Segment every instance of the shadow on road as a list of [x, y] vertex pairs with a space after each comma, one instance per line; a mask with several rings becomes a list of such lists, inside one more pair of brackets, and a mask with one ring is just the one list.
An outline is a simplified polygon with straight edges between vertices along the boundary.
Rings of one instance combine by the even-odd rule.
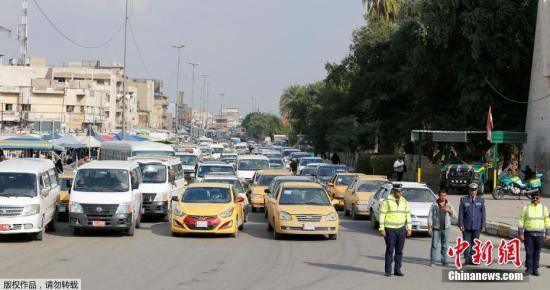
[[[404, 256], [402, 262], [405, 263], [421, 265], [429, 266], [431, 261], [427, 258], [423, 258], [415, 257]], [[365, 257], [376, 260], [385, 261], [385, 257], [383, 255], [381, 256], [372, 256], [362, 255]]]
[[363, 268], [346, 265], [335, 264], [325, 263], [303, 262], [304, 263], [309, 265], [312, 266], [329, 269], [331, 270], [344, 271], [349, 271], [365, 273], [379, 275], [384, 276], [384, 272], [378, 271], [370, 270]]
[[9, 235], [4, 235], [0, 236], [0, 244], [3, 243], [28, 243], [34, 241], [32, 236], [29, 234], [11, 234]]

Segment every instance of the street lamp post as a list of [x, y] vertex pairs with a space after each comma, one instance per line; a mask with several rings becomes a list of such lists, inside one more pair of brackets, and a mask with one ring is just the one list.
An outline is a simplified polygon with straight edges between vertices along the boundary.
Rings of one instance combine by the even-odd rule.
[[191, 66], [192, 64], [192, 79], [191, 98], [191, 138], [193, 137], [194, 133], [193, 115], [194, 105], [194, 97], [195, 79], [195, 72], [196, 66], [200, 65], [198, 63], [190, 62], [189, 63]]
[[175, 130], [177, 134], [179, 132], [180, 118], [179, 105], [180, 107], [179, 100], [180, 102], [179, 95], [179, 84], [180, 64], [181, 48], [185, 47], [185, 45], [173, 45], [172, 47], [177, 49], [178, 51], [177, 66], [177, 74], [176, 79], [177, 77], [176, 84], [176, 121]]
[[219, 94], [221, 99], [220, 110], [220, 119], [223, 123], [223, 107], [224, 97], [225, 93], [221, 93]]
[[124, 53], [123, 60], [123, 76], [122, 74], [123, 79], [122, 84], [123, 88], [122, 99], [122, 107], [123, 105], [121, 117], [122, 115], [122, 139], [123, 141], [126, 137], [126, 67], [127, 45], [127, 38], [128, 16], [128, 0], [126, 0], [125, 3], [125, 21], [124, 26], [125, 24], [124, 31], [124, 46], [123, 55]]

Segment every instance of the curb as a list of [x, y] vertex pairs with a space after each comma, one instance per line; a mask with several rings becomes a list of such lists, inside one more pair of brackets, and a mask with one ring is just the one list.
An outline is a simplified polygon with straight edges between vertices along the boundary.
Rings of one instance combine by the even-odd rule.
[[[509, 225], [499, 223], [491, 222], [486, 222], [486, 230], [485, 234], [504, 238], [509, 239], [515, 238], [518, 236], [518, 232], [517, 228]], [[458, 225], [458, 218], [453, 216], [452, 219], [452, 225]], [[550, 249], [550, 240], [545, 240], [544, 247]]]

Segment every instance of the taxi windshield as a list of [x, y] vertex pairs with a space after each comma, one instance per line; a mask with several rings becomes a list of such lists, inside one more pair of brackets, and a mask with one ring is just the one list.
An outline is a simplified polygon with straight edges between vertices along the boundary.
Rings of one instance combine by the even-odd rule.
[[374, 192], [378, 190], [385, 182], [383, 181], [377, 181], [372, 180], [368, 181], [362, 181], [359, 185], [357, 189], [358, 192]]
[[345, 176], [339, 176], [336, 178], [335, 185], [343, 185], [347, 186], [350, 185], [353, 180], [354, 180], [355, 176], [351, 175], [347, 175]]
[[284, 205], [323, 205], [321, 206], [331, 205], [330, 201], [327, 195], [323, 189], [319, 188], [284, 188], [280, 196], [279, 204]]
[[187, 203], [229, 203], [231, 200], [229, 189], [225, 188], [211, 187], [198, 187], [196, 188], [188, 188], [185, 192], [183, 196], [182, 202]]

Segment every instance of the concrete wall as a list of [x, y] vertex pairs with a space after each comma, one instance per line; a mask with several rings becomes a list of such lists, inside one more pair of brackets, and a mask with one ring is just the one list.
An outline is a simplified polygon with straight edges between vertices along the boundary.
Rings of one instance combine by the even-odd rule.
[[533, 60], [532, 64], [531, 81], [529, 96], [529, 102], [526, 123], [526, 131], [528, 134], [528, 142], [524, 148], [523, 157], [525, 165], [539, 164], [545, 171], [543, 186], [543, 191], [546, 195], [550, 195], [550, 0], [539, 0], [539, 7], [538, 11]]

